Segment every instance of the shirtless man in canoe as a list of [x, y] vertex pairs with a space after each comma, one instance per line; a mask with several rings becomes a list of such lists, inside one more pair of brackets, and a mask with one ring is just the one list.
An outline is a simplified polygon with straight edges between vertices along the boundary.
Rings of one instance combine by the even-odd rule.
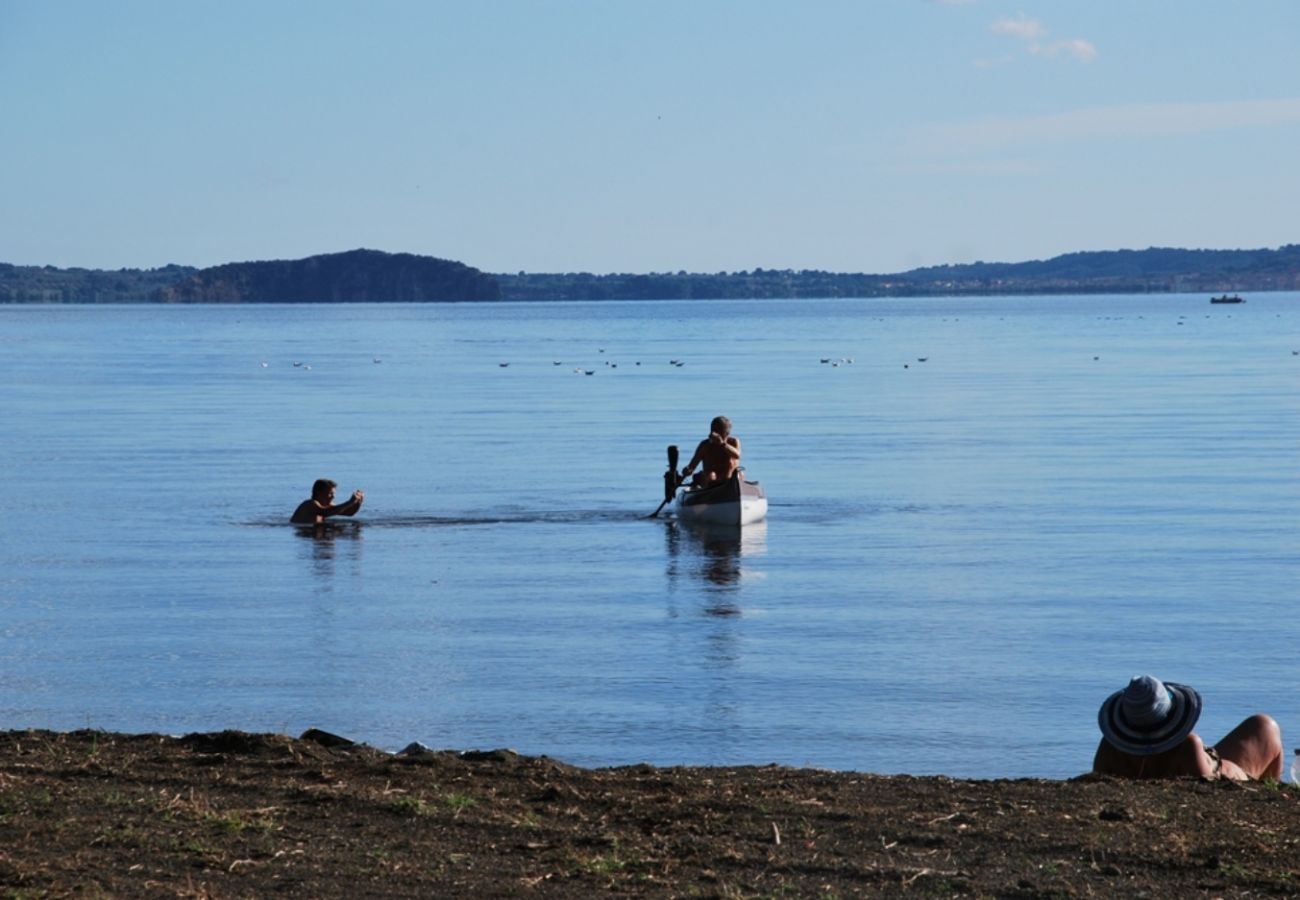
[[700, 473], [694, 479], [693, 483], [697, 489], [728, 481], [737, 470], [741, 456], [741, 442], [731, 434], [731, 422], [726, 416], [718, 416], [712, 420], [710, 436], [699, 443], [693, 457], [681, 473], [683, 480], [691, 474], [697, 466], [702, 466]]
[[337, 483], [327, 479], [319, 479], [314, 482], [311, 497], [301, 503], [294, 512], [290, 520], [292, 524], [307, 525], [322, 524], [326, 518], [334, 516], [353, 516], [361, 509], [365, 494], [360, 490], [354, 491], [349, 500], [337, 505], [333, 505]]

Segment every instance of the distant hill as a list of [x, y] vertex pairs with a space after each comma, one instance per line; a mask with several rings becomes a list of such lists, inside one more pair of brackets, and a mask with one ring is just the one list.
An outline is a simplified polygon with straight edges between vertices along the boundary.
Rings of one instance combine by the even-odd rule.
[[438, 302], [507, 300], [724, 299], [1088, 293], [1204, 293], [1300, 290], [1300, 245], [1287, 245], [1274, 250], [1193, 250], [1166, 248], [1071, 253], [1050, 259], [1013, 263], [978, 263], [921, 268], [897, 274], [836, 273], [816, 270], [754, 270], [749, 272], [617, 274], [489, 274], [461, 263], [430, 257], [362, 249], [289, 261], [237, 262], [204, 269], [174, 265], [152, 270], [125, 269], [109, 271], [0, 264], [0, 303], [95, 303]]
[[152, 299], [169, 303], [447, 302], [500, 300], [500, 289], [496, 279], [464, 264], [423, 256], [360, 249], [347, 252], [286, 261], [232, 263], [198, 271], [175, 284], [158, 289]]
[[208, 303], [417, 302], [486, 301], [501, 299], [497, 278], [461, 263], [428, 257], [360, 249], [290, 261], [238, 262], [202, 269], [172, 265], [161, 269], [105, 271], [0, 265], [0, 302], [75, 303]]
[[915, 269], [901, 277], [911, 283], [921, 285], [953, 284], [964, 286], [1036, 285], [1059, 289], [1075, 285], [1092, 290], [1109, 290], [1112, 286], [1129, 285], [1147, 292], [1168, 292], [1218, 290], [1294, 290], [1300, 287], [1300, 245], [1287, 245], [1275, 250], [1194, 250], [1167, 248], [1070, 253], [1044, 261], [1013, 263], [980, 263]]

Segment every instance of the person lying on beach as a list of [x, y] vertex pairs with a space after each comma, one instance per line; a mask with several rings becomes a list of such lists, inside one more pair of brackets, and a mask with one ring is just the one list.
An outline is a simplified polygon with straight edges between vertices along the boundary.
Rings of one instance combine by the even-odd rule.
[[1201, 698], [1193, 688], [1180, 684], [1162, 681], [1150, 675], [1135, 676], [1126, 688], [1111, 695], [1100, 707], [1098, 720], [1103, 736], [1093, 762], [1093, 772], [1135, 778], [1197, 776], [1208, 779], [1255, 780], [1265, 779], [1282, 780], [1283, 750], [1279, 727], [1271, 717], [1259, 713], [1246, 719], [1215, 745], [1208, 748], [1192, 730], [1201, 712]]
[[741, 445], [739, 440], [730, 434], [731, 421], [726, 416], [718, 416], [711, 421], [711, 432], [708, 438], [699, 443], [693, 457], [681, 473], [683, 480], [690, 475], [697, 465], [702, 465], [702, 469], [693, 482], [696, 487], [703, 487], [729, 480], [738, 468], [741, 452]]
[[334, 481], [326, 479], [318, 479], [313, 484], [311, 497], [300, 504], [289, 519], [292, 524], [320, 524], [329, 516], [353, 516], [360, 510], [365, 494], [360, 490], [354, 491], [349, 500], [337, 505], [332, 505], [337, 485]]

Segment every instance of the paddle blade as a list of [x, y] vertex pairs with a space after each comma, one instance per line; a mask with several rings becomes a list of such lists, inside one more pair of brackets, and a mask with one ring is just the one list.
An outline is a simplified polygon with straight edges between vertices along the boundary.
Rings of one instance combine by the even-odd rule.
[[670, 444], [667, 449], [668, 468], [664, 476], [664, 502], [671, 500], [675, 493], [678, 484], [677, 465], [679, 458], [678, 446]]
[[677, 473], [677, 465], [679, 458], [678, 446], [674, 445], [667, 446], [668, 468], [664, 476], [664, 499], [656, 510], [647, 517], [655, 518], [668, 502], [672, 500], [680, 483]]

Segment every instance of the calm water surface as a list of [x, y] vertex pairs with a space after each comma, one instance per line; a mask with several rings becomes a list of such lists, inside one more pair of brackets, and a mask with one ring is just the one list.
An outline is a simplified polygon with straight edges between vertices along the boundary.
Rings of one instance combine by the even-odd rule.
[[[1197, 685], [1207, 701], [1200, 731], [1212, 740], [1256, 708], [1275, 714], [1289, 743], [1300, 743], [1296, 650], [1300, 643], [1300, 294], [1261, 294], [1239, 307], [1211, 307], [1206, 296], [564, 304], [197, 307], [0, 307], [0, 459], [9, 522], [0, 545], [0, 721], [5, 726], [181, 732], [227, 728], [297, 732], [314, 725], [394, 750], [415, 739], [434, 747], [510, 747], [586, 765], [768, 763], [964, 776], [1071, 776], [1089, 767], [1100, 700], [1139, 671]], [[733, 418], [750, 476], [765, 482], [772, 504], [766, 525], [738, 535], [697, 533], [645, 516], [658, 505], [666, 444], [689, 449], [719, 412]], [[319, 476], [368, 493], [358, 519], [318, 537], [281, 523]]]

